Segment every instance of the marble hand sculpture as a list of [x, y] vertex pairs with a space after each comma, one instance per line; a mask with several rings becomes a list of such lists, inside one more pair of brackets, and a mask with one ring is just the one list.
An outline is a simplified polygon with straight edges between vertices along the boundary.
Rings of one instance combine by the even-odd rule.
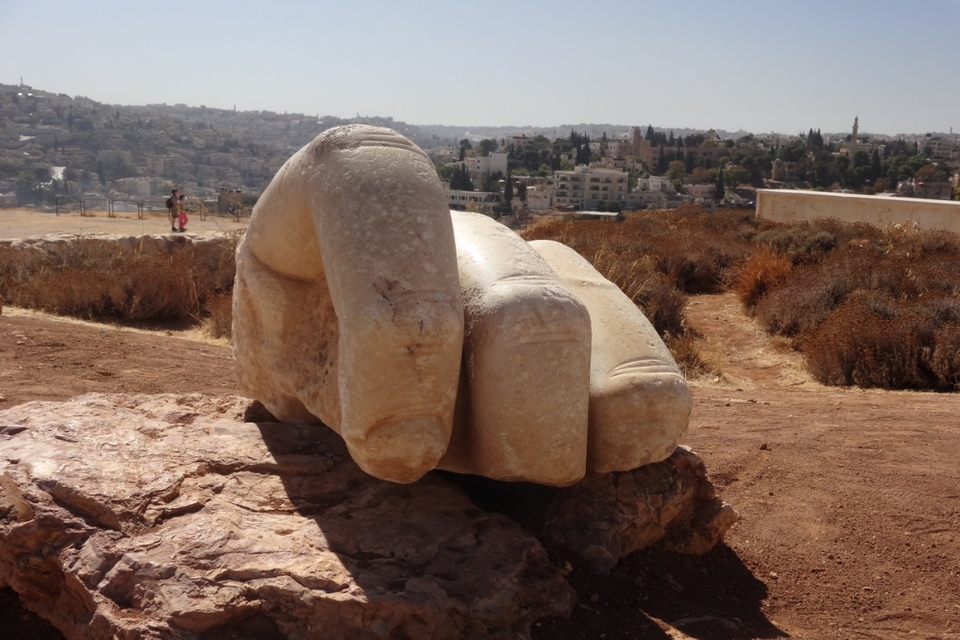
[[370, 475], [405, 484], [436, 468], [506, 480], [566, 486], [593, 472], [625, 471], [669, 457], [686, 429], [691, 407], [689, 390], [669, 352], [639, 308], [574, 251], [553, 241], [528, 242], [487, 216], [448, 210], [442, 185], [430, 160], [419, 148], [393, 130], [356, 125], [329, 130], [301, 149], [283, 166], [259, 200], [238, 250], [233, 312], [234, 350], [242, 389], [284, 422], [321, 422], [341, 434], [354, 460]]

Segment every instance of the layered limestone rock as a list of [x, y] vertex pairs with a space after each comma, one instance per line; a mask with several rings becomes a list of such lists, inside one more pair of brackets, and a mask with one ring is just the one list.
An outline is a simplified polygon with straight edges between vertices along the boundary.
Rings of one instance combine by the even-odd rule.
[[429, 159], [408, 140], [388, 129], [357, 125], [329, 130], [295, 154], [282, 168], [255, 207], [247, 234], [238, 248], [232, 332], [242, 391], [262, 401], [276, 417], [287, 422], [321, 421], [342, 435], [357, 464], [376, 477], [410, 483], [436, 467], [500, 479], [566, 486], [582, 478], [587, 471], [623, 471], [666, 458], [673, 451], [686, 427], [690, 409], [690, 394], [668, 352], [640, 311], [588, 264], [545, 246], [540, 254], [512, 232], [484, 216], [447, 212], [443, 188]]
[[238, 397], [88, 395], [65, 402], [34, 402], [0, 411], [0, 587], [11, 586], [29, 609], [54, 623], [71, 640], [228, 637], [445, 639], [452, 638], [528, 638], [532, 620], [569, 614], [575, 595], [536, 537], [581, 555], [595, 572], [606, 572], [631, 551], [657, 543], [678, 551], [702, 553], [718, 543], [736, 515], [716, 497], [698, 457], [680, 447], [667, 460], [627, 472], [591, 475], [573, 487], [561, 488], [493, 481], [478, 476], [434, 473], [408, 486], [378, 480], [359, 470], [336, 433], [316, 426], [275, 423], [260, 405]]
[[83, 235], [64, 233], [22, 238], [0, 238], [0, 247], [17, 251], [36, 251], [55, 256], [67, 262], [73, 261], [80, 256], [100, 253], [106, 251], [150, 254], [155, 253], [167, 253], [186, 246], [197, 247], [209, 252], [214, 263], [222, 259], [224, 248], [229, 245], [232, 251], [238, 232], [225, 232], [211, 233], [189, 234], [176, 235], [168, 234], [125, 235], [92, 233]]
[[214, 633], [243, 635], [246, 628], [268, 629], [268, 638], [512, 638], [525, 636], [533, 619], [570, 612], [574, 595], [535, 538], [503, 516], [480, 511], [455, 487], [435, 476], [407, 486], [375, 480], [354, 465], [337, 434], [315, 427], [243, 420], [250, 401], [234, 397], [112, 396], [93, 394], [65, 403], [29, 403], [0, 412], [0, 586], [12, 586], [28, 606], [73, 639], [194, 638]]

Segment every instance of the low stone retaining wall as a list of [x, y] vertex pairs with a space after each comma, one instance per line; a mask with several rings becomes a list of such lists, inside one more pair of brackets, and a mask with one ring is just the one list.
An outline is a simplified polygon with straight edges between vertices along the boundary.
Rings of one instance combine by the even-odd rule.
[[835, 218], [845, 222], [859, 222], [871, 224], [882, 228], [897, 224], [907, 227], [926, 230], [939, 229], [960, 233], [960, 202], [897, 197], [831, 193], [801, 190], [757, 190], [756, 216], [778, 222], [796, 222], [824, 218]]

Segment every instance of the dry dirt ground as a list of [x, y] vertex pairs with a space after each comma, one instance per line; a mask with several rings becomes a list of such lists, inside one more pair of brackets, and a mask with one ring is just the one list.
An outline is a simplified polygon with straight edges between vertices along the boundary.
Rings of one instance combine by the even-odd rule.
[[[21, 209], [0, 209], [0, 238], [21, 238], [63, 233], [72, 234], [98, 234], [103, 233], [137, 235], [170, 233], [170, 225], [164, 212], [146, 212], [144, 219], [138, 219], [136, 213], [117, 212], [114, 217], [109, 217], [105, 211], [92, 211], [83, 216], [76, 212], [59, 214], [39, 212]], [[203, 221], [198, 214], [191, 214], [186, 232], [197, 234], [238, 230], [245, 228], [246, 218], [237, 223], [232, 217], [207, 215]]]
[[[575, 567], [569, 578], [580, 596], [572, 620], [544, 620], [534, 627], [535, 639], [610, 638], [686, 638], [728, 640], [788, 637], [810, 639], [960, 639], [960, 395], [826, 388], [811, 381], [798, 357], [762, 334], [729, 294], [691, 298], [688, 321], [704, 337], [704, 353], [720, 368], [722, 376], [692, 382], [695, 404], [685, 443], [701, 455], [721, 495], [737, 509], [742, 520], [727, 534], [726, 543], [703, 557], [684, 557], [649, 549], [630, 556], [607, 578], [584, 573], [576, 559], [553, 551], [558, 562], [568, 561]], [[88, 392], [236, 392], [236, 380], [228, 345], [203, 340], [199, 333], [129, 330], [50, 318], [6, 307], [0, 317], [0, 409], [31, 400], [57, 400]], [[0, 637], [10, 640], [60, 637], [22, 608], [10, 590], [0, 590]]]

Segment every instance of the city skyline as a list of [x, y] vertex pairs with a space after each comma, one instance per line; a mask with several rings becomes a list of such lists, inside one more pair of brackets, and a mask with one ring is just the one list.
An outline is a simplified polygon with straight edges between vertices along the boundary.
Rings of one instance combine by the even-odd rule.
[[0, 82], [84, 96], [103, 103], [131, 105], [161, 103], [340, 117], [381, 116], [419, 125], [551, 127], [580, 122], [794, 134], [813, 128], [831, 132], [848, 131], [858, 115], [862, 134], [946, 133], [960, 128], [960, 84], [955, 77], [960, 64], [960, 0], [918, 0], [906, 11], [892, 1], [832, 3], [821, 0], [771, 4], [753, 0], [721, 4], [699, 1], [685, 3], [682, 11], [662, 3], [603, 0], [588, 5], [568, 1], [509, 3], [497, 0], [481, 5], [427, 2], [389, 3], [379, 0], [341, 3], [286, 1], [267, 9], [253, 2], [168, 2], [153, 7], [103, 0], [80, 3], [0, 0]]

